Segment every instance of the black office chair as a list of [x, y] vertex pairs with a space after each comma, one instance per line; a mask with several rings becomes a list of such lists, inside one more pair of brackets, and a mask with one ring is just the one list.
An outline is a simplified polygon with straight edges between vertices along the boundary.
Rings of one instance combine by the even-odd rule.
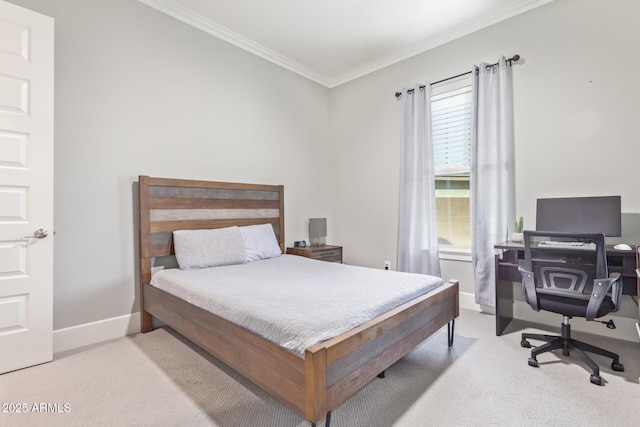
[[[544, 341], [546, 344], [533, 348], [528, 362], [530, 366], [539, 367], [537, 356], [542, 353], [561, 348], [563, 355], [568, 356], [573, 349], [592, 371], [590, 381], [597, 386], [602, 384], [598, 366], [585, 352], [597, 354], [613, 359], [611, 368], [616, 371], [624, 371], [624, 366], [619, 363], [619, 355], [571, 338], [569, 319], [575, 316], [585, 318], [589, 321], [619, 310], [622, 291], [622, 283], [619, 272], [608, 275], [604, 234], [580, 234], [530, 231], [524, 230], [525, 257], [524, 265], [519, 268], [522, 274], [523, 294], [525, 300], [536, 311], [543, 310], [562, 314], [561, 336], [522, 333], [521, 347], [532, 348], [529, 339]], [[553, 242], [563, 242], [562, 246]], [[609, 322], [609, 327], [614, 324]]]

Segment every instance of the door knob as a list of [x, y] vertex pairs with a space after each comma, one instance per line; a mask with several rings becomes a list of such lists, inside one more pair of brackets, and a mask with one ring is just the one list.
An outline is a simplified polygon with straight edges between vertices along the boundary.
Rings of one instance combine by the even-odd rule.
[[22, 239], [29, 239], [33, 238], [42, 239], [47, 237], [48, 235], [48, 231], [45, 229], [41, 228], [36, 230], [32, 236], [26, 236]]

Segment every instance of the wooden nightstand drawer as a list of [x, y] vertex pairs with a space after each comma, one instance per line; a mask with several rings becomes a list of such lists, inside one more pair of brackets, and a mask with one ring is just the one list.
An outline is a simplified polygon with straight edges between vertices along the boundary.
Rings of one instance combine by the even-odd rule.
[[319, 259], [327, 261], [336, 262], [342, 262], [342, 248], [335, 248], [337, 249], [332, 249], [316, 251], [312, 251], [312, 259]]
[[342, 263], [342, 247], [340, 246], [322, 245], [324, 246], [310, 246], [302, 248], [298, 247], [288, 247], [286, 251], [287, 254], [302, 256], [313, 259], [331, 262], [337, 262]]

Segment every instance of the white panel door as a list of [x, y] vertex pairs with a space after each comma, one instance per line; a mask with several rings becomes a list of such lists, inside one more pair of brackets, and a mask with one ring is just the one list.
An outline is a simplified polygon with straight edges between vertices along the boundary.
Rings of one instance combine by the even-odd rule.
[[52, 360], [53, 262], [53, 216], [53, 77], [54, 26], [51, 18], [0, 0], [0, 374]]

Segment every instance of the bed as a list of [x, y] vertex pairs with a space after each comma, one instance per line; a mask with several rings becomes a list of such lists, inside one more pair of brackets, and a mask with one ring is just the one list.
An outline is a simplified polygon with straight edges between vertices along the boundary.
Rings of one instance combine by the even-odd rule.
[[[174, 248], [173, 232], [179, 230], [221, 229], [236, 226], [241, 227], [269, 223], [273, 228], [280, 251], [284, 253], [284, 186], [173, 179], [139, 176], [141, 332], [153, 330], [153, 317], [169, 326], [262, 388], [307, 419], [313, 425], [324, 418], [329, 426], [331, 411], [441, 328], [448, 324], [450, 346], [453, 339], [453, 321], [459, 314], [458, 281], [451, 281], [405, 302], [337, 335], [297, 350], [276, 343], [249, 329], [151, 284], [153, 272], [177, 267]], [[301, 257], [283, 254], [278, 263], [303, 261]], [[309, 263], [325, 263], [325, 261], [303, 260]]]

